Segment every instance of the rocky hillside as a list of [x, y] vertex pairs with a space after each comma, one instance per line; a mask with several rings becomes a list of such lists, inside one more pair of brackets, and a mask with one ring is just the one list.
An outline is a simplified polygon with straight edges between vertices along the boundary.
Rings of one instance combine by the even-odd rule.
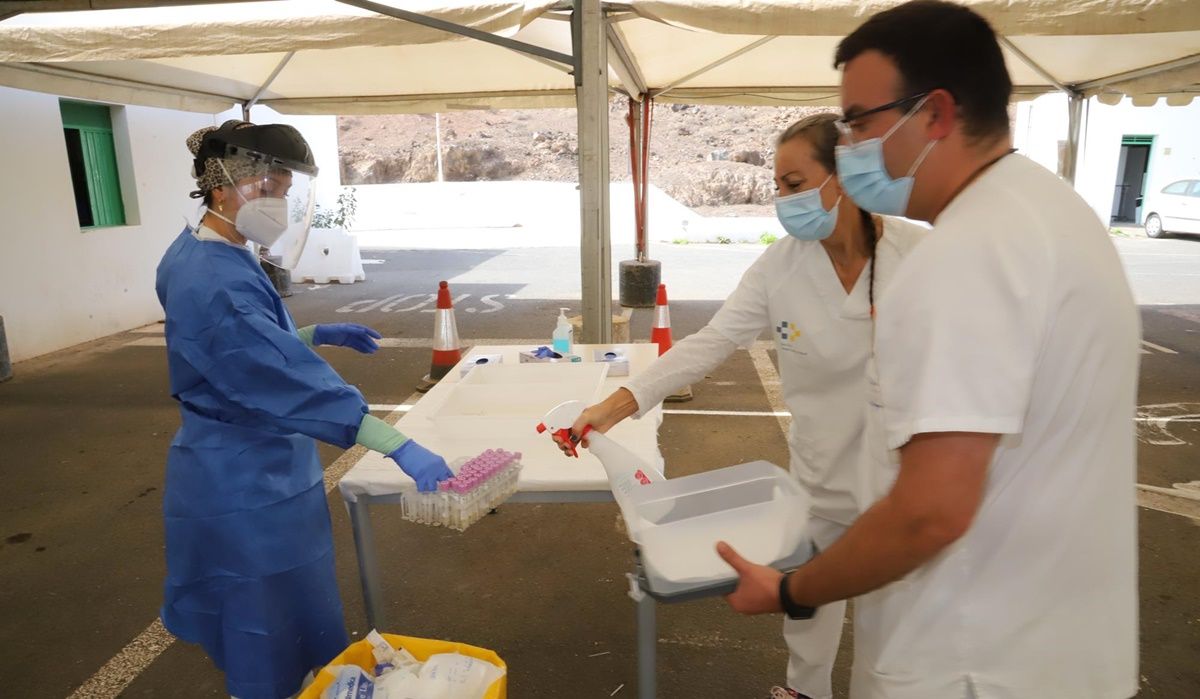
[[[656, 105], [653, 118], [650, 169], [652, 182], [686, 205], [705, 210], [768, 205], [773, 197], [772, 168], [774, 139], [789, 123], [819, 109], [803, 108], [731, 107], [678, 105]], [[494, 111], [484, 110], [441, 114], [444, 179], [451, 181], [505, 180], [575, 181], [577, 177], [576, 114], [570, 109]], [[435, 181], [437, 177], [435, 145], [435, 119], [434, 115], [342, 116], [338, 122], [343, 184]], [[628, 109], [623, 99], [610, 104], [611, 179], [629, 179], [629, 138], [625, 120]]]

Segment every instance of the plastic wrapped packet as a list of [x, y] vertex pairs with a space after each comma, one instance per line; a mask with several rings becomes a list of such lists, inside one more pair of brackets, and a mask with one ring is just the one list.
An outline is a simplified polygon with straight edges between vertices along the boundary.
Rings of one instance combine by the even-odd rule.
[[383, 636], [373, 629], [366, 638], [372, 647], [372, 653], [375, 659], [374, 676], [380, 678], [398, 672], [416, 677], [419, 673], [423, 664], [405, 649], [392, 647]]
[[[336, 679], [322, 694], [322, 699], [378, 699], [375, 694], [375, 680], [360, 667], [349, 665], [336, 667]], [[335, 671], [332, 667], [326, 670]]]
[[419, 693], [406, 697], [391, 697], [388, 699], [482, 699], [491, 685], [505, 674], [504, 670], [486, 661], [457, 653], [444, 653], [430, 656], [421, 667]]

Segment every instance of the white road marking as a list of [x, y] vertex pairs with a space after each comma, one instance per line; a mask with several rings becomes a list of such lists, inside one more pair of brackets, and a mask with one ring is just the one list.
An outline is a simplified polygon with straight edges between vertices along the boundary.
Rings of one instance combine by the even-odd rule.
[[[365, 313], [377, 310], [384, 313], [404, 313], [418, 311], [424, 313], [432, 313], [437, 310], [433, 306], [437, 300], [437, 293], [397, 294], [380, 300], [372, 299], [363, 299], [346, 304], [336, 309], [334, 313]], [[487, 308], [480, 309], [473, 306], [463, 308], [464, 302], [473, 294], [463, 293], [452, 298], [452, 305], [468, 313], [493, 313], [503, 309], [505, 305], [495, 299], [508, 296], [503, 293], [482, 295], [479, 302]]]
[[[542, 344], [549, 344], [548, 339], [487, 338], [475, 339], [464, 338], [460, 340], [464, 348], [485, 345], [526, 345], [532, 347]], [[376, 341], [381, 348], [433, 348], [433, 338], [421, 338], [386, 338]]]
[[1179, 446], [1190, 444], [1171, 432], [1171, 423], [1189, 423], [1200, 422], [1200, 403], [1188, 402], [1184, 403], [1168, 403], [1139, 406], [1134, 419], [1139, 440], [1147, 444], [1159, 446]]
[[[548, 339], [483, 338], [479, 339], [462, 339], [464, 347], [483, 345], [526, 345], [533, 347], [543, 344], [549, 344]], [[434, 346], [432, 338], [384, 338], [376, 342], [382, 348], [403, 348], [407, 349], [416, 348], [430, 349]], [[144, 337], [126, 343], [124, 347], [166, 347], [165, 337]]]
[[151, 624], [70, 695], [67, 699], [110, 699], [118, 696], [164, 651], [172, 645], [176, 638], [162, 626], [161, 620], [155, 619]]
[[791, 418], [791, 413], [787, 411], [733, 411], [711, 410], [682, 410], [664, 409], [662, 414], [669, 415], [691, 415], [716, 416], [759, 417]]
[[[462, 302], [467, 298], [471, 296], [471, 294], [467, 293], [465, 294], [461, 294], [451, 299], [451, 305], [456, 308], [461, 306]], [[426, 308], [421, 310], [422, 313], [433, 313], [438, 309], [434, 308]], [[436, 294], [433, 299], [436, 303]]]
[[[1142, 345], [1153, 349], [1163, 353], [1174, 355], [1179, 353], [1169, 348], [1144, 340], [1142, 340]], [[1142, 353], [1148, 353], [1144, 349]]]
[[1190, 484], [1175, 484], [1174, 488], [1166, 488], [1137, 484], [1137, 504], [1145, 508], [1200, 520], [1200, 491], [1188, 486], [1193, 486], [1194, 482]]
[[400, 404], [370, 404], [368, 407], [371, 412], [407, 412], [412, 409], [412, 405]]
[[789, 433], [791, 422], [791, 417], [782, 398], [782, 389], [779, 375], [766, 350], [773, 345], [769, 343], [759, 341], [750, 348], [749, 353], [773, 412], [787, 414], [776, 416], [781, 431], [785, 438]]
[[145, 337], [126, 343], [125, 347], [166, 347], [166, 342], [165, 337]]

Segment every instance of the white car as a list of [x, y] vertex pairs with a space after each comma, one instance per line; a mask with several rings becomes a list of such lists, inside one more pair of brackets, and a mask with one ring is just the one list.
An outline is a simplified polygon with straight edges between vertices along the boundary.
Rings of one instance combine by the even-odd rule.
[[1185, 233], [1200, 234], [1200, 180], [1191, 179], [1176, 181], [1166, 186], [1159, 192], [1146, 195], [1142, 208], [1146, 213], [1144, 224], [1145, 231], [1148, 237], [1159, 238], [1171, 233]]

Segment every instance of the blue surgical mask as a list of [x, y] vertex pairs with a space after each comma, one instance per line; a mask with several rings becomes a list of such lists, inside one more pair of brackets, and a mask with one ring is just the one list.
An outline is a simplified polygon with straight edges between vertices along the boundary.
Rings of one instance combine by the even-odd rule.
[[902, 216], [906, 214], [914, 182], [914, 175], [937, 141], [929, 142], [903, 178], [893, 178], [887, 173], [883, 153], [883, 143], [914, 114], [918, 111], [929, 97], [924, 97], [911, 110], [880, 138], [872, 138], [859, 143], [836, 146], [835, 153], [839, 178], [843, 188], [859, 207], [873, 213]]
[[841, 196], [829, 211], [825, 210], [821, 200], [820, 192], [831, 179], [831, 174], [819, 187], [794, 194], [776, 198], [775, 203], [778, 219], [787, 233], [800, 240], [823, 240], [831, 235], [835, 227]]

